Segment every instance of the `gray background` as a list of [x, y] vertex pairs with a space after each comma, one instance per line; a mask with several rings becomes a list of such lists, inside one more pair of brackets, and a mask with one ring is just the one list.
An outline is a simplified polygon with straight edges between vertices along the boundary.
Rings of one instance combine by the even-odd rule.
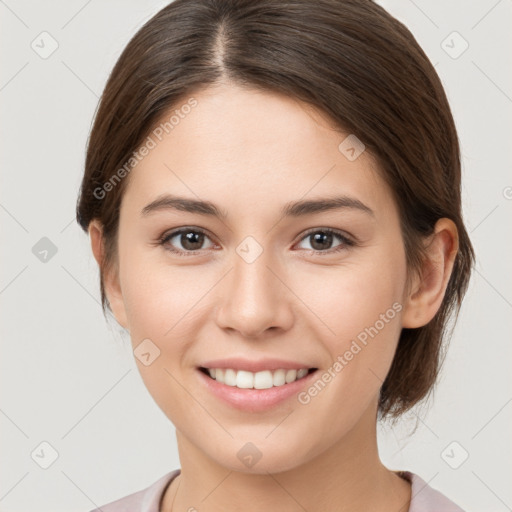
[[[99, 304], [98, 272], [86, 237], [74, 220], [74, 208], [84, 162], [84, 149], [99, 96], [119, 53], [139, 27], [168, 2], [164, 1], [76, 0], [39, 2], [19, 0], [0, 1], [1, 75], [0, 79], [1, 159], [0, 223], [1, 229], [0, 301], [1, 309], [0, 426], [1, 430], [0, 511], [85, 511], [141, 489], [179, 465], [173, 427], [148, 394], [138, 373], [128, 341], [113, 321], [105, 323]], [[429, 406], [416, 409], [392, 429], [386, 424], [379, 432], [382, 459], [390, 468], [413, 470], [467, 510], [475, 511], [512, 511], [511, 460], [512, 389], [510, 376], [512, 292], [510, 262], [510, 222], [512, 209], [511, 142], [512, 84], [511, 67], [511, 0], [450, 1], [387, 0], [380, 3], [408, 26], [437, 68], [451, 102], [462, 145], [464, 180], [464, 213], [477, 254], [477, 267], [450, 346], [440, 383]], [[59, 456], [46, 470], [41, 467], [50, 463], [53, 449]], [[59, 48], [44, 58], [54, 43]], [[419, 426], [413, 436], [409, 435], [416, 422]]]

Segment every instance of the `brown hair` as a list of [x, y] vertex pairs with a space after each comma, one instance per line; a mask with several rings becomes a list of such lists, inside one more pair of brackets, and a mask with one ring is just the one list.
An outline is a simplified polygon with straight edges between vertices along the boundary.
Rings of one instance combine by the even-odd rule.
[[451, 219], [458, 229], [459, 249], [441, 307], [432, 320], [422, 328], [402, 330], [393, 363], [381, 390], [379, 408], [381, 416], [397, 417], [430, 393], [439, 371], [446, 328], [452, 312], [458, 313], [467, 288], [474, 259], [474, 252], [463, 222], [461, 208], [461, 170], [458, 138], [448, 102], [439, 78], [429, 60], [407, 28], [371, 0], [175, 0], [156, 14], [131, 39], [114, 67], [102, 95], [88, 142], [84, 174], [77, 206], [77, 220], [86, 233], [91, 220], [97, 219], [103, 224], [104, 260], [101, 265], [100, 282], [103, 310], [107, 305], [103, 276], [115, 264], [120, 205], [129, 176], [110, 186], [105, 200], [105, 186], [126, 163], [164, 114], [184, 98], [205, 87], [224, 82], [282, 93], [307, 103], [328, 114], [343, 131], [356, 135], [379, 164], [379, 171], [390, 186], [399, 209], [408, 270], [418, 270], [424, 257], [422, 239], [432, 233], [437, 219], [444, 217]]

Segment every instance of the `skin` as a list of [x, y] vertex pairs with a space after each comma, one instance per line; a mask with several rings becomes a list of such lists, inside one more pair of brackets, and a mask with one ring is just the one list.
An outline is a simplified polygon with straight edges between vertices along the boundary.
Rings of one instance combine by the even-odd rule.
[[[196, 92], [197, 105], [131, 172], [121, 206], [116, 264], [105, 276], [106, 293], [117, 321], [129, 331], [134, 349], [148, 337], [160, 350], [160, 356], [147, 367], [135, 358], [144, 383], [160, 408], [175, 426], [182, 472], [166, 490], [161, 511], [197, 509], [206, 511], [265, 510], [407, 511], [410, 503], [410, 484], [385, 467], [379, 459], [376, 435], [376, 415], [379, 389], [391, 365], [402, 327], [419, 327], [429, 322], [441, 305], [458, 246], [456, 226], [449, 219], [440, 219], [429, 242], [422, 280], [416, 273], [407, 288], [407, 269], [397, 207], [370, 154], [366, 151], [351, 162], [337, 149], [345, 137], [324, 114], [290, 97], [225, 84]], [[196, 366], [208, 359], [237, 356], [256, 359], [271, 357], [303, 361], [324, 373], [364, 328], [373, 325], [396, 302], [403, 307], [309, 404], [300, 404], [295, 397], [264, 412], [238, 411], [211, 394], [198, 377]], [[344, 209], [286, 218], [279, 215], [280, 208], [289, 201], [332, 197], [336, 193], [357, 198], [374, 211], [374, 217], [356, 209]], [[228, 214], [224, 220], [193, 213], [168, 209], [141, 216], [141, 210], [164, 192], [213, 202]], [[179, 257], [157, 243], [161, 235], [182, 227], [202, 228], [208, 233], [196, 254]], [[344, 243], [336, 237], [323, 249], [303, 233], [312, 228], [333, 228], [358, 241], [356, 246], [345, 246], [338, 253], [333, 250]], [[246, 236], [252, 236], [264, 250], [250, 265], [235, 250]], [[239, 460], [236, 453], [250, 440], [263, 455], [250, 469]], [[89, 229], [94, 256], [100, 264], [104, 255], [100, 223], [93, 220]], [[177, 236], [166, 244], [184, 252], [183, 238]]]

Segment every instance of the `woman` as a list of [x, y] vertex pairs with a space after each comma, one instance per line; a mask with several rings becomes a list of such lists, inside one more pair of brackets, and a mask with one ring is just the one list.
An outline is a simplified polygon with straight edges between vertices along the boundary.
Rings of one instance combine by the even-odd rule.
[[100, 267], [102, 301], [130, 335], [139, 372], [155, 401], [175, 426], [181, 466], [143, 490], [101, 507], [103, 511], [253, 510], [458, 511], [462, 510], [411, 472], [388, 470], [379, 459], [376, 435], [377, 418], [396, 418], [429, 395], [437, 376], [444, 331], [451, 314], [459, 311], [475, 257], [461, 214], [459, 145], [451, 111], [437, 74], [409, 31], [372, 1], [175, 0], [146, 23], [125, 48], [106, 85], [91, 132], [77, 213], [79, 225], [90, 235], [93, 253]]

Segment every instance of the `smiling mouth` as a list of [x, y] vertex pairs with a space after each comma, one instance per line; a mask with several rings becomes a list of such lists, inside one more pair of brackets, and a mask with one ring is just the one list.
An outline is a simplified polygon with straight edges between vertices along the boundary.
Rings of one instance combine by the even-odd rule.
[[213, 380], [226, 385], [243, 389], [268, 389], [274, 387], [278, 387], [285, 386], [303, 378], [317, 370], [317, 368], [284, 369], [266, 370], [258, 372], [253, 372], [242, 370], [238, 370], [227, 368], [211, 368], [199, 367], [199, 370]]

